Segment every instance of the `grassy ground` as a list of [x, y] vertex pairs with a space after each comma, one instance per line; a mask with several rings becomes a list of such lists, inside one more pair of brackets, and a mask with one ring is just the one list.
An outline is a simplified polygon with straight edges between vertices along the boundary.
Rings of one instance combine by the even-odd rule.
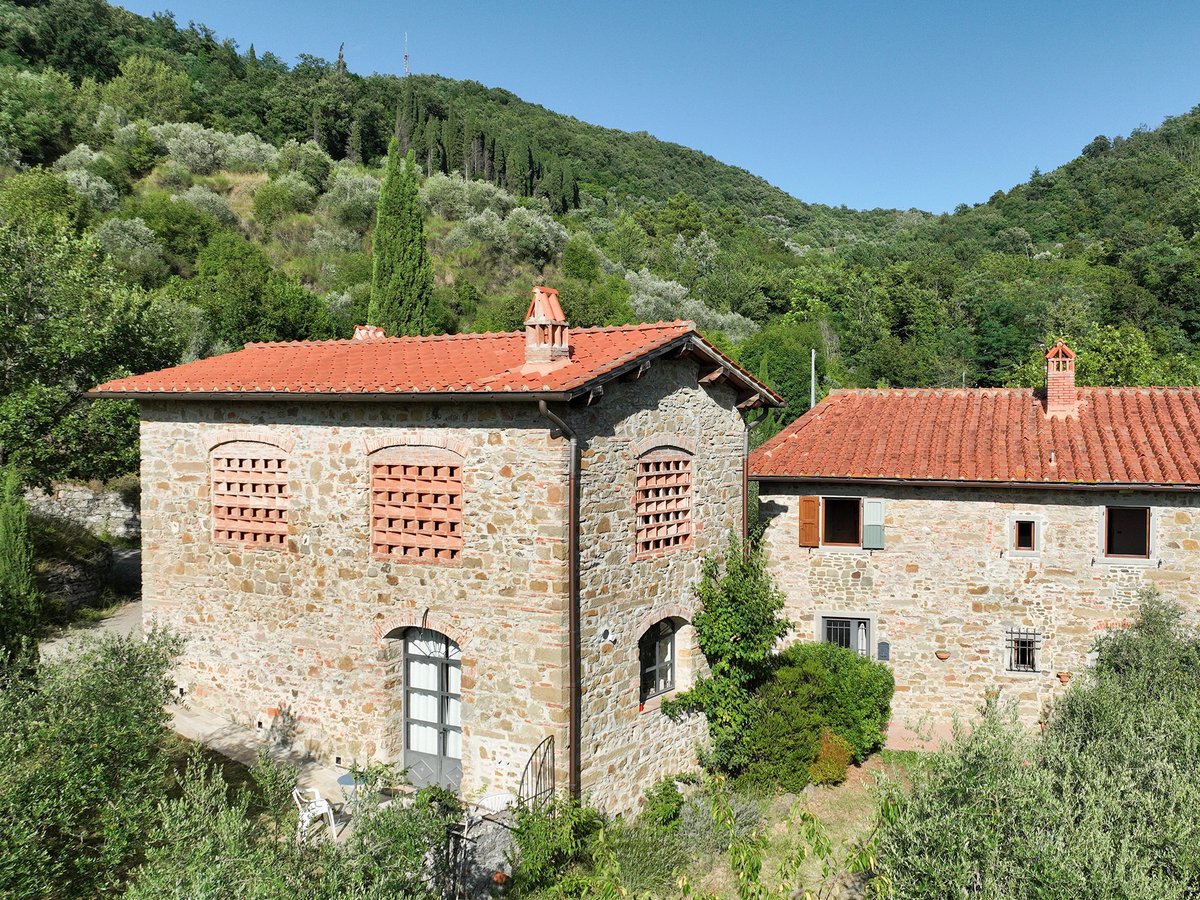
[[[801, 808], [807, 809], [823, 826], [833, 847], [833, 856], [839, 858], [848, 853], [856, 842], [867, 835], [874, 822], [876, 807], [874, 791], [877, 775], [884, 774], [895, 779], [906, 779], [919, 754], [912, 751], [885, 751], [868, 759], [862, 766], [851, 767], [844, 783], [834, 786], [813, 786], [806, 795], [782, 794], [770, 799], [764, 826], [768, 840], [763, 860], [763, 882], [772, 886], [777, 885], [780, 866], [794, 853], [801, 840], [793, 821], [795, 812]], [[726, 859], [718, 859], [710, 872], [693, 879], [698, 891], [724, 897], [736, 897], [736, 880]], [[821, 862], [810, 857], [800, 869], [802, 884], [815, 887], [821, 876]], [[852, 891], [833, 895], [845, 897], [855, 896]]]

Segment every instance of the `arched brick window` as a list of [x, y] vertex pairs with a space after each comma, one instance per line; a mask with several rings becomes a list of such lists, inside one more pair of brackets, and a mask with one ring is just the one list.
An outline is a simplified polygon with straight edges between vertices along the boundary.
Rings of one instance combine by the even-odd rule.
[[635, 512], [636, 520], [635, 557], [642, 558], [656, 556], [691, 545], [692, 532], [691, 503], [692, 456], [685, 451], [672, 447], [659, 447], [643, 453], [636, 459]]
[[371, 488], [371, 536], [372, 554], [377, 558], [408, 562], [451, 563], [458, 560], [463, 549], [462, 486], [462, 456], [443, 448], [405, 446], [385, 448], [370, 456]]
[[643, 704], [648, 699], [674, 690], [677, 682], [677, 653], [676, 638], [680, 623], [677, 619], [667, 618], [656, 623], [646, 630], [638, 641], [640, 682], [639, 698]]
[[220, 443], [210, 453], [213, 538], [215, 542], [275, 549], [286, 549], [288, 530], [288, 462], [286, 450], [265, 442], [243, 440]]

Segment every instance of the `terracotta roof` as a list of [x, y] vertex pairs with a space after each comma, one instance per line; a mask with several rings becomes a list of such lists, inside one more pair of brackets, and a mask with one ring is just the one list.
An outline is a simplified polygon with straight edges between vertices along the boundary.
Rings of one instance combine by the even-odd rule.
[[1040, 393], [1027, 389], [838, 390], [751, 454], [751, 478], [834, 480], [860, 479], [1084, 485], [1157, 485], [1200, 486], [1200, 388], [1080, 388], [1077, 416], [1047, 418]]
[[767, 405], [783, 405], [781, 400], [708, 343], [688, 321], [572, 330], [570, 359], [541, 365], [526, 365], [526, 332], [467, 334], [391, 338], [362, 335], [354, 340], [248, 343], [244, 349], [151, 373], [109, 381], [88, 392], [93, 397], [146, 397], [199, 394], [276, 396], [313, 395], [493, 395], [526, 394], [559, 400], [585, 391], [645, 359], [679, 348], [695, 352], [722, 366], [744, 392], [759, 394]]

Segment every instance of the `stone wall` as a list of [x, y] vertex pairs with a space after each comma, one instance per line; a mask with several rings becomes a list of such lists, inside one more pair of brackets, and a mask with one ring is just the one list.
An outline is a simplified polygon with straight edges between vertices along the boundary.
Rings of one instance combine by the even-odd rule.
[[[296, 718], [298, 743], [326, 762], [401, 759], [402, 691], [398, 629], [422, 624], [447, 635], [462, 647], [463, 793], [469, 798], [501, 790], [515, 792], [530, 751], [548, 734], [567, 747], [566, 632], [567, 562], [567, 441], [554, 437], [532, 404], [226, 403], [152, 401], [143, 404], [142, 457], [145, 616], [179, 629], [189, 639], [179, 675], [191, 699], [233, 719], [268, 727], [283, 709]], [[392, 562], [372, 559], [369, 536], [369, 453], [392, 445], [449, 447], [463, 455], [463, 553], [455, 563]], [[289, 518], [286, 548], [242, 547], [213, 541], [208, 457], [224, 441], [270, 440], [285, 450], [288, 462]], [[565, 785], [565, 753], [558, 754], [558, 780]]]
[[[989, 691], [999, 689], [1001, 700], [1015, 700], [1023, 720], [1034, 725], [1050, 701], [1065, 689], [1056, 674], [1082, 672], [1098, 633], [1130, 623], [1140, 589], [1150, 586], [1196, 610], [1200, 569], [1200, 497], [1194, 494], [915, 487], [761, 484], [760, 495], [770, 566], [786, 597], [797, 640], [818, 640], [822, 615], [840, 615], [871, 619], [871, 654], [888, 641], [896, 684], [890, 742], [900, 746], [919, 740], [915, 730], [936, 738], [948, 736], [953, 718], [973, 716]], [[884, 498], [885, 550], [799, 547], [799, 497], [822, 495]], [[1152, 506], [1151, 560], [1104, 560], [1102, 539], [1105, 504]], [[1004, 633], [1011, 627], [1040, 629], [1044, 638], [1036, 672], [1009, 672]], [[1014, 553], [1012, 535], [1017, 518], [1037, 521], [1040, 543], [1034, 554]]]
[[[689, 623], [677, 636], [677, 688], [687, 686], [703, 663], [690, 622], [695, 612], [694, 586], [699, 582], [704, 555], [722, 549], [730, 528], [741, 530], [744, 428], [733, 391], [722, 385], [702, 387], [697, 384], [698, 364], [690, 360], [656, 362], [640, 380], [606, 385], [604, 399], [584, 411], [573, 412], [571, 423], [581, 434], [581, 625], [583, 676], [582, 789], [591, 802], [613, 813], [635, 813], [643, 790], [667, 775], [696, 768], [696, 747], [706, 736], [705, 722], [699, 714], [674, 723], [659, 710], [660, 698], [653, 698], [640, 709], [638, 639], [653, 624], [669, 616]], [[662, 444], [682, 445], [692, 451], [693, 538], [690, 546], [647, 559], [635, 559], [634, 479], [636, 454]]]
[[25, 499], [32, 513], [73, 521], [83, 526], [97, 536], [105, 535], [126, 539], [138, 539], [141, 529], [139, 494], [136, 481], [130, 479], [128, 486], [115, 488], [93, 484], [63, 483], [54, 485], [49, 493], [34, 488], [26, 492]]

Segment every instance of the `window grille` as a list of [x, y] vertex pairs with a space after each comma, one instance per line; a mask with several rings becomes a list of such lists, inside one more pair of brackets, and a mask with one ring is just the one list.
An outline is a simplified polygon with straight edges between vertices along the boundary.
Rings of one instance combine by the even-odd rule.
[[286, 457], [274, 455], [248, 455], [220, 450], [212, 456], [212, 511], [214, 540], [222, 542], [284, 549], [287, 541], [288, 489], [288, 468]]
[[454, 464], [434, 464], [382, 463], [372, 465], [372, 551], [376, 557], [414, 561], [452, 561], [458, 559], [463, 547], [461, 466]]
[[636, 555], [648, 556], [689, 545], [691, 537], [691, 458], [684, 454], [667, 450], [656, 450], [641, 457], [637, 463], [635, 501], [636, 523]]
[[1034, 672], [1038, 671], [1038, 663], [1042, 642], [1042, 634], [1039, 630], [1020, 628], [1006, 630], [1006, 647], [1009, 671]]
[[673, 690], [675, 685], [675, 645], [676, 625], [671, 619], [659, 621], [647, 631], [639, 641], [639, 655], [641, 674], [641, 698], [643, 702], [650, 697]]
[[824, 618], [824, 641], [844, 648], [853, 650], [863, 657], [870, 657], [870, 623], [868, 619], [846, 618]]

